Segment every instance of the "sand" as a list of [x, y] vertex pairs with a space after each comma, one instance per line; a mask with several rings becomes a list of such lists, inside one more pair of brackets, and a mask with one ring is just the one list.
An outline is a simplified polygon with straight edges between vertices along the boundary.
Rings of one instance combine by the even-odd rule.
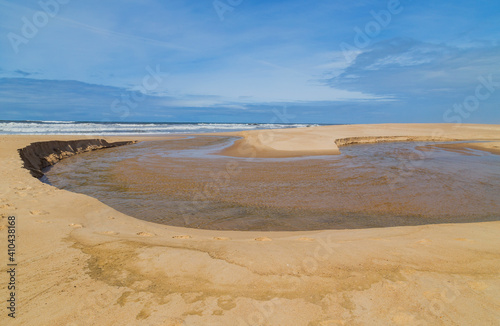
[[488, 141], [490, 142], [472, 143], [463, 142], [465, 143], [440, 144], [436, 144], [432, 146], [437, 147], [444, 149], [457, 152], [468, 155], [474, 155], [474, 152], [470, 150], [476, 150], [485, 151], [494, 154], [500, 155], [500, 142], [496, 141]]
[[[57, 189], [34, 178], [23, 168], [17, 150], [35, 141], [81, 139], [81, 136], [0, 136], [0, 158], [3, 172], [0, 187], [1, 239], [0, 262], [5, 269], [7, 258], [7, 216], [15, 216], [17, 220], [17, 308], [15, 321], [7, 316], [7, 308], [1, 308], [0, 324], [13, 325], [370, 325], [497, 325], [500, 321], [500, 222], [431, 225], [355, 230], [334, 230], [299, 232], [246, 232], [187, 229], [153, 224], [124, 215], [90, 197]], [[338, 152], [335, 139], [362, 137], [376, 141], [376, 137], [418, 137], [500, 141], [500, 125], [409, 125], [395, 124], [319, 127], [290, 130], [244, 132], [239, 134], [248, 137], [235, 145], [252, 144], [244, 147], [252, 155], [287, 156]], [[8, 273], [1, 273], [1, 300], [7, 300]], [[137, 137], [106, 137], [106, 141], [145, 140]]]
[[[390, 141], [438, 141], [461, 140], [483, 140], [487, 141], [498, 140], [499, 127], [495, 125], [476, 125], [470, 124], [464, 125], [442, 124], [379, 124], [370, 126], [362, 125], [349, 125], [285, 129], [273, 130], [260, 130], [244, 131], [237, 134], [243, 139], [236, 141], [234, 145], [224, 150], [221, 154], [238, 157], [293, 157], [309, 155], [330, 155], [340, 154], [339, 146], [352, 144], [385, 142]], [[491, 145], [478, 144], [476, 146], [490, 148]]]

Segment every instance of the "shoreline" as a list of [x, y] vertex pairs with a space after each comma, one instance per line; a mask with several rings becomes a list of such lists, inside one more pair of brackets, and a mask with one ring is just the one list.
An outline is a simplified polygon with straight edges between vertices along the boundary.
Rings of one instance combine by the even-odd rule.
[[[88, 196], [57, 189], [34, 178], [23, 167], [17, 150], [34, 141], [73, 140], [82, 136], [21, 136], [0, 135], [0, 159], [6, 174], [0, 187], [1, 231], [2, 243], [6, 243], [6, 216], [15, 216], [18, 222], [19, 268], [23, 274], [18, 292], [18, 322], [24, 325], [52, 324], [91, 325], [135, 324], [140, 325], [206, 325], [210, 323], [226, 325], [259, 323], [273, 325], [310, 325], [356, 323], [414, 324], [421, 322], [440, 325], [460, 320], [464, 323], [494, 324], [500, 320], [498, 309], [500, 285], [497, 274], [500, 267], [500, 222], [412, 226], [354, 230], [297, 231], [290, 232], [220, 231], [179, 228], [151, 223], [124, 215]], [[500, 140], [500, 125], [412, 125], [392, 125], [343, 126], [307, 128], [311, 142], [299, 142], [301, 131], [272, 131], [262, 143], [262, 131], [249, 132], [250, 154], [271, 151], [289, 152], [293, 150], [317, 153], [334, 148], [336, 138], [388, 136], [418, 136], [441, 129], [447, 137], [468, 140]], [[181, 135], [132, 138], [139, 140], [167, 139]], [[127, 141], [132, 137], [101, 137], [108, 141]], [[2, 263], [7, 260], [5, 249], [0, 256]], [[0, 281], [6, 285], [7, 275], [1, 275]], [[409, 294], [412, 300], [404, 300]]]

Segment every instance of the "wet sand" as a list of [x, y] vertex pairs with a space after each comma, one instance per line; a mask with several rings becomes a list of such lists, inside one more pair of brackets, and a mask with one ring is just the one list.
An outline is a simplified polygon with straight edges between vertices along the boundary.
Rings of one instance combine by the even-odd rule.
[[490, 141], [489, 142], [473, 143], [467, 143], [447, 144], [433, 145], [436, 147], [469, 155], [474, 155], [473, 151], [470, 150], [475, 150], [486, 151], [490, 153], [500, 155], [500, 142]]
[[[426, 225], [352, 230], [273, 232], [199, 230], [154, 224], [127, 216], [88, 196], [58, 189], [40, 182], [24, 169], [16, 150], [36, 141], [53, 139], [66, 140], [83, 138], [79, 136], [0, 136], [0, 158], [4, 174], [0, 183], [1, 243], [6, 243], [6, 216], [16, 216], [18, 223], [19, 290], [18, 317], [14, 322], [8, 320], [7, 325], [283, 325], [401, 325], [498, 324], [500, 320], [500, 237], [500, 222]], [[442, 130], [442, 137], [466, 140], [500, 140], [500, 125], [362, 125], [328, 127], [275, 133], [290, 140], [289, 144], [267, 142], [265, 146], [283, 154], [293, 154], [293, 139], [309, 133], [332, 140], [359, 136], [432, 136], [433, 131]], [[297, 149], [313, 153], [315, 149], [299, 143]], [[317, 153], [334, 148], [329, 142], [318, 148]], [[7, 273], [1, 273], [0, 282], [7, 284]], [[1, 250], [1, 262], [7, 261], [6, 250]], [[108, 142], [130, 139], [107, 137]], [[5, 310], [0, 317], [2, 325], [6, 319]], [[249, 148], [259, 148], [260, 144], [252, 144]]]

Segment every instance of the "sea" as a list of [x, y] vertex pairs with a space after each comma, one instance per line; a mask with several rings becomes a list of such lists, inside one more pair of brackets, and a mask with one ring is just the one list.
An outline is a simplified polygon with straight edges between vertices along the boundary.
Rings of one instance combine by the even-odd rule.
[[149, 135], [180, 133], [198, 133], [227, 132], [260, 129], [274, 129], [317, 126], [318, 124], [295, 124], [247, 123], [192, 123], [170, 122], [100, 122], [78, 121], [32, 121], [28, 120], [22, 121], [0, 120], [0, 134], [7, 134], [20, 135], [24, 134], [35, 135], [124, 135], [134, 134]]

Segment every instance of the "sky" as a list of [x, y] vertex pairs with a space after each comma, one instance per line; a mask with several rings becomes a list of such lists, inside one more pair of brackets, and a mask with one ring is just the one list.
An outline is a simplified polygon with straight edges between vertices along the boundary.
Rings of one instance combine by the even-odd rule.
[[420, 122], [477, 123], [500, 123], [500, 1], [488, 1], [370, 0], [351, 1], [327, 0], [306, 1], [292, 0], [125, 0], [87, 1], [65, 0], [0, 0], [0, 120], [47, 120], [173, 122], [362, 123]]

